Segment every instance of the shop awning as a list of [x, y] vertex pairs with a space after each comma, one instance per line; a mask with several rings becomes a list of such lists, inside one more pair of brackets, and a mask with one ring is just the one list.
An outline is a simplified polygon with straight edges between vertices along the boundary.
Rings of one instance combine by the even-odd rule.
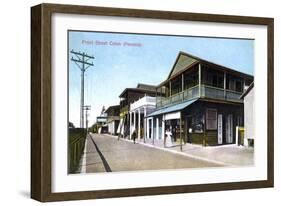
[[191, 99], [193, 100], [186, 101], [182, 103], [175, 104], [161, 109], [155, 111], [147, 115], [146, 117], [151, 117], [164, 114], [170, 113], [182, 110], [184, 109], [199, 99], [197, 98], [195, 99]]

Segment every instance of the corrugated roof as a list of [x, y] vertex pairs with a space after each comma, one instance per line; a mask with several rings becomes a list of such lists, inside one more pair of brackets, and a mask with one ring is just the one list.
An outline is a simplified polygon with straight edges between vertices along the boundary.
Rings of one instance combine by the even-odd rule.
[[179, 111], [189, 106], [193, 103], [199, 99], [197, 98], [195, 99], [194, 99], [181, 103], [172, 105], [155, 111], [146, 116], [146, 117], [150, 117], [159, 115], [173, 112]]

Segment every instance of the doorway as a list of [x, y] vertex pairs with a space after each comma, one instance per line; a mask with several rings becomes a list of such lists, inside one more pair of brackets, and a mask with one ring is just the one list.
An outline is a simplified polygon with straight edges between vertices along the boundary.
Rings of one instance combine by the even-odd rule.
[[184, 141], [188, 143], [192, 143], [191, 131], [190, 131], [192, 127], [192, 117], [193, 116], [189, 115], [185, 117], [184, 132], [186, 135], [185, 134], [185, 139]]
[[233, 143], [233, 116], [232, 114], [228, 114], [226, 117], [226, 143], [228, 144]]

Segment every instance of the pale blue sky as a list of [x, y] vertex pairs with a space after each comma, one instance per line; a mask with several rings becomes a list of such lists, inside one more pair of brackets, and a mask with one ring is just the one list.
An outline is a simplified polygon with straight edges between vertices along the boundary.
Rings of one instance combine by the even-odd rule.
[[[242, 72], [253, 75], [254, 57], [254, 40], [215, 38], [191, 37], [167, 36], [126, 34], [114, 33], [92, 32], [69, 31], [69, 50], [81, 51], [94, 56], [94, 66], [89, 68], [85, 74], [85, 105], [91, 105], [92, 109], [90, 113], [89, 124], [92, 125], [101, 111], [103, 105], [107, 108], [108, 106], [119, 104], [119, 95], [125, 88], [134, 87], [139, 83], [151, 84], [156, 85], [165, 80], [179, 52], [183, 51], [207, 60], [233, 69]], [[69, 120], [75, 124], [75, 126], [79, 126], [80, 104], [80, 71], [76, 64], [70, 60], [72, 56], [69, 52]], [[141, 44], [141, 47], [131, 46], [123, 46], [123, 42], [136, 43]], [[111, 46], [109, 42], [120, 42], [121, 46]], [[97, 45], [96, 41], [108, 42], [108, 45]], [[83, 41], [93, 41], [87, 44]]]

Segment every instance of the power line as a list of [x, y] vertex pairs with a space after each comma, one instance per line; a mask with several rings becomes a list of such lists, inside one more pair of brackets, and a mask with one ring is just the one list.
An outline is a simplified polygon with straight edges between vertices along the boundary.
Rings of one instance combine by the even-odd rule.
[[75, 55], [76, 58], [75, 59], [72, 55], [71, 60], [72, 61], [73, 61], [81, 71], [81, 90], [80, 109], [80, 128], [84, 128], [84, 76], [86, 71], [90, 66], [94, 66], [93, 62], [89, 62], [89, 60], [94, 59], [94, 56], [91, 56], [83, 52], [78, 51], [80, 52], [74, 51], [73, 49], [69, 52], [74, 55]]

